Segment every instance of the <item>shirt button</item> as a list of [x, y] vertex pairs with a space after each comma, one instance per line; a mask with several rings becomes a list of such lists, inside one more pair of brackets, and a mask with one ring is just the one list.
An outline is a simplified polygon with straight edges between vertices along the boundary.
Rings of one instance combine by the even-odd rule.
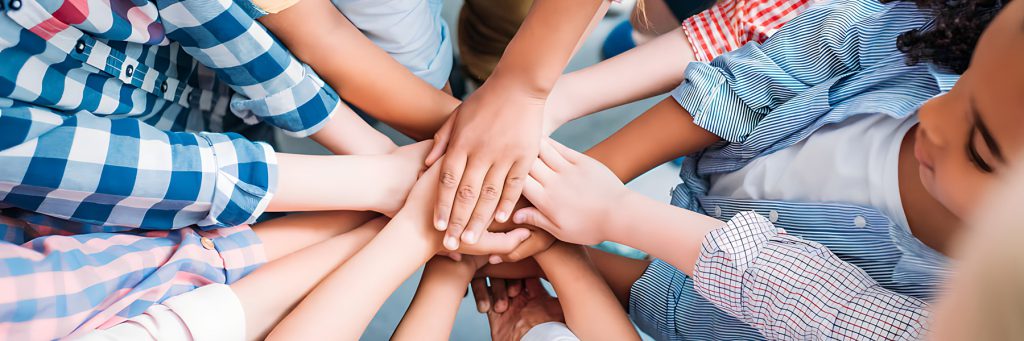
[[9, 4], [9, 8], [12, 10], [18, 10], [21, 8], [22, 4], [21, 0], [11, 0]]
[[215, 245], [213, 240], [209, 238], [205, 237], [202, 237], [200, 241], [203, 247], [208, 250], [213, 250], [215, 249]]
[[867, 224], [866, 219], [862, 216], [856, 216], [853, 222], [855, 227], [861, 228], [865, 227]]
[[778, 221], [779, 215], [777, 211], [773, 210], [769, 211], [769, 217], [768, 217], [770, 222], [774, 223]]
[[134, 67], [132, 65], [128, 65], [125, 69], [125, 73], [126, 77], [132, 77], [134, 71]]
[[713, 213], [715, 217], [721, 217], [722, 215], [722, 210], [720, 206], [716, 205], [713, 210]]
[[168, 84], [167, 84], [166, 80], [161, 83], [160, 88], [161, 92], [167, 92], [168, 88]]
[[78, 40], [75, 46], [75, 51], [78, 53], [83, 53], [85, 49], [86, 45], [84, 41], [80, 39], [81, 40]]

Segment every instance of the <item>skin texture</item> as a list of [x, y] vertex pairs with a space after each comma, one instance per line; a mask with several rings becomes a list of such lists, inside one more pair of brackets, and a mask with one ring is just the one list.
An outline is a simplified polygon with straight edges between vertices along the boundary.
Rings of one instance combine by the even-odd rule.
[[[601, 0], [569, 2], [557, 0], [536, 0], [524, 22], [497, 65], [492, 76], [457, 109], [435, 137], [438, 143], [427, 158], [428, 165], [445, 154], [439, 179], [440, 189], [435, 208], [434, 226], [441, 230], [446, 230], [445, 247], [453, 251], [462, 241], [473, 245], [491, 221], [506, 222], [520, 196], [522, 184], [530, 165], [535, 159], [544, 127], [544, 106], [558, 78], [587, 31], [607, 9], [608, 2]], [[545, 51], [539, 57], [535, 51]]]

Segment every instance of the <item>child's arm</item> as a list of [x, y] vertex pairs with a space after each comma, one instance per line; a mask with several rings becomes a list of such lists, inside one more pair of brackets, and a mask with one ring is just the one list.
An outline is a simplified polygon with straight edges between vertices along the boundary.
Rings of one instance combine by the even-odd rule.
[[465, 257], [460, 261], [454, 261], [448, 257], [436, 256], [426, 264], [418, 289], [411, 304], [392, 337], [393, 340], [448, 340], [461, 302], [467, 290], [467, 286], [473, 277], [478, 268], [486, 264], [486, 259], [479, 256]]
[[[346, 101], [366, 111], [376, 118], [417, 139], [430, 138], [459, 103], [457, 99], [435, 88], [416, 76], [368, 39], [328, 0], [312, 0], [299, 2], [283, 11], [262, 17], [258, 20], [272, 32], [301, 60], [312, 66]], [[331, 139], [340, 138], [332, 135]]]
[[616, 297], [591, 263], [586, 251], [581, 246], [557, 242], [551, 248], [535, 256], [535, 258], [554, 288], [564, 312], [566, 323], [576, 336], [584, 340], [640, 340], [639, 336]]
[[426, 141], [396, 149], [391, 154], [377, 155], [321, 155], [277, 154], [277, 186], [266, 211], [277, 212], [338, 210], [366, 210], [392, 214], [400, 208], [423, 168], [422, 160], [431, 143]]
[[[439, 167], [432, 167], [415, 185], [403, 207], [381, 232], [359, 252], [320, 283], [271, 333], [269, 338], [290, 339], [336, 339], [353, 340], [359, 337], [378, 309], [397, 287], [421, 265], [441, 249], [442, 234], [431, 227], [431, 204], [436, 195], [436, 178]], [[508, 232], [517, 235], [520, 241], [526, 237], [524, 229]], [[336, 309], [341, 305], [346, 309]]]
[[[727, 223], [680, 208], [664, 204], [629, 191], [600, 163], [562, 146], [542, 148], [541, 162], [536, 163], [524, 193], [537, 207], [518, 211], [513, 220], [538, 226], [567, 241], [590, 244], [605, 240], [617, 242], [643, 250], [655, 257], [666, 261], [693, 279], [695, 290], [719, 308], [748, 323], [770, 338], [788, 339], [808, 335], [847, 335], [853, 326], [872, 339], [917, 338], [923, 331], [928, 314], [925, 302], [884, 289], [861, 269], [842, 260], [821, 244], [787, 235], [764, 218], [752, 212], [739, 213]], [[808, 319], [803, 316], [828, 316], [823, 319]]]
[[566, 122], [609, 108], [665, 93], [682, 83], [686, 67], [694, 58], [694, 53], [684, 31], [680, 28], [605, 61], [561, 76], [552, 91], [544, 110], [552, 128], [556, 128]]

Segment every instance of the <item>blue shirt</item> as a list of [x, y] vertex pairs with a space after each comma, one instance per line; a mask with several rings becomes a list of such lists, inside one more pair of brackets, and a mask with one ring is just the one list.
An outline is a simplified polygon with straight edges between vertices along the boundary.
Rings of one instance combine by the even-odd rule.
[[[912, 114], [921, 103], [952, 86], [957, 77], [943, 74], [926, 65], [906, 66], [903, 54], [896, 49], [896, 37], [903, 32], [928, 26], [932, 16], [910, 3], [881, 4], [875, 0], [822, 2], [796, 17], [763, 44], [750, 43], [709, 63], [690, 63], [683, 82], [671, 95], [692, 115], [696, 124], [726, 140], [686, 159], [681, 170], [682, 183], [672, 190], [672, 205], [726, 219], [746, 210], [777, 218], [774, 224], [790, 235], [821, 244], [844, 261], [865, 272], [884, 289], [914, 298], [930, 299], [943, 277], [946, 259], [913, 237], [906, 226], [900, 226], [876, 208], [834, 203], [805, 203], [739, 199], [707, 196], [710, 175], [735, 171], [757, 158], [791, 146], [827, 124], [840, 122], [850, 117], [863, 114], [902, 117]], [[659, 339], [763, 339], [757, 330], [717, 307], [694, 291], [693, 280], [664, 262], [656, 259], [631, 290], [630, 314], [644, 331]]]
[[0, 152], [0, 204], [96, 226], [93, 231], [120, 231], [134, 228], [169, 229], [195, 225], [211, 228], [251, 223], [263, 212], [274, 192], [277, 175], [273, 150], [267, 144], [251, 142], [236, 134], [214, 132], [233, 130], [241, 121], [270, 123], [294, 135], [305, 136], [318, 130], [340, 104], [340, 97], [232, 1], [199, 0], [185, 1], [142, 1], [112, 0], [109, 5], [83, 0], [12, 1], [0, 14]]

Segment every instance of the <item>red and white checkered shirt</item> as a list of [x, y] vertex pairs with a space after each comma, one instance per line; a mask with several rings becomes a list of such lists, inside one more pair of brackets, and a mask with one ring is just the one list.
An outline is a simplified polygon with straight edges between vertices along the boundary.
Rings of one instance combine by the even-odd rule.
[[786, 23], [807, 8], [821, 0], [722, 0], [710, 8], [683, 21], [682, 26], [694, 51], [696, 60], [707, 62], [722, 54], [733, 50], [749, 42], [763, 42]]
[[813, 339], [820, 340], [918, 340], [927, 332], [928, 306], [923, 300], [886, 290], [861, 269], [842, 260], [821, 244], [786, 234], [767, 219], [753, 212], [742, 212], [732, 218], [725, 227], [710, 232], [704, 239], [701, 252], [692, 276], [694, 289], [717, 307], [753, 327], [769, 340]]

